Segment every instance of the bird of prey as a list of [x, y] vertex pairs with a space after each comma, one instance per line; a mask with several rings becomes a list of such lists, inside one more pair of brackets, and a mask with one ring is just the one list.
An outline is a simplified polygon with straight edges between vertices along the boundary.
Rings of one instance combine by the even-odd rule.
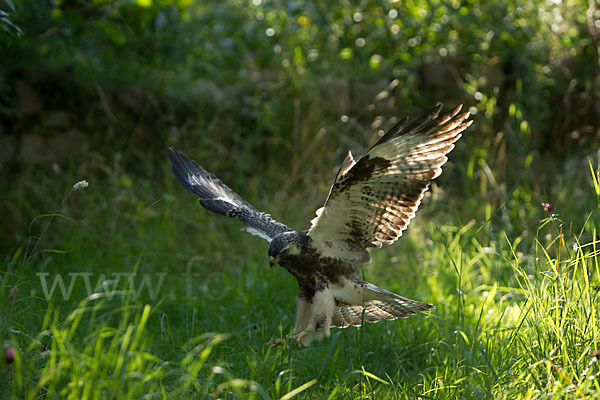
[[[441, 174], [441, 167], [447, 160], [447, 154], [454, 148], [454, 144], [471, 124], [468, 113], [459, 114], [461, 105], [439, 116], [443, 104], [439, 104], [410, 124], [407, 118], [398, 123], [376, 141], [363, 156], [355, 160], [349, 152], [336, 175], [324, 205], [318, 209], [309, 230], [297, 231], [273, 219], [270, 215], [256, 209], [216, 177], [170, 146], [169, 154], [174, 174], [183, 187], [198, 197], [201, 205], [212, 212], [241, 220], [245, 225], [245, 230], [269, 242], [268, 252], [270, 265], [279, 264], [297, 279], [299, 290], [297, 301], [295, 325], [291, 335], [298, 347], [309, 344], [313, 337], [319, 339], [330, 334], [330, 327], [360, 326], [364, 322], [404, 318], [431, 309], [432, 305], [406, 298], [380, 288], [359, 278], [356, 266], [369, 262], [370, 256], [366, 249], [391, 244], [399, 238], [414, 216], [424, 194], [432, 180]], [[274, 345], [283, 343], [287, 338], [274, 340]]]

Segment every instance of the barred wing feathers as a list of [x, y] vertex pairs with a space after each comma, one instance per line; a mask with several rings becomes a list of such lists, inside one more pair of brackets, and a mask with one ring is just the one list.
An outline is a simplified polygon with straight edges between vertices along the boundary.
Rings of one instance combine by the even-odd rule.
[[182, 186], [189, 191], [199, 197], [200, 204], [207, 209], [221, 215], [237, 218], [248, 226], [243, 229], [270, 242], [273, 237], [280, 233], [293, 230], [287, 226], [272, 219], [270, 215], [257, 210], [215, 176], [205, 170], [181, 152], [177, 151], [174, 147], [169, 147], [169, 154], [174, 174]]
[[390, 244], [399, 238], [415, 215], [424, 193], [432, 180], [441, 174], [441, 167], [447, 160], [446, 155], [454, 148], [454, 144], [471, 124], [468, 113], [459, 114], [460, 106], [438, 117], [442, 105], [440, 104], [408, 126], [406, 119], [395, 126], [377, 142], [356, 162], [350, 153], [338, 172], [324, 206], [317, 211], [317, 217], [311, 221], [312, 225], [308, 233], [317, 249], [325, 256], [343, 259], [357, 264], [368, 261], [367, 247], [380, 247], [384, 244]]

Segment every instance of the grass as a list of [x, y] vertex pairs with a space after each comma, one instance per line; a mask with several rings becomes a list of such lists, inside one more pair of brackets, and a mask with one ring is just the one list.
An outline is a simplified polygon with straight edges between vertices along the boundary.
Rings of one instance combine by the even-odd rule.
[[[597, 398], [600, 394], [600, 344], [598, 207], [600, 196], [596, 167], [579, 159], [563, 174], [564, 184], [551, 186], [543, 199], [524, 182], [512, 190], [492, 186], [489, 176], [476, 176], [465, 170], [460, 177], [473, 195], [460, 203], [438, 188], [426, 200], [407, 234], [393, 246], [372, 252], [373, 262], [362, 270], [367, 279], [388, 290], [437, 305], [432, 313], [403, 320], [332, 331], [332, 337], [303, 349], [269, 348], [263, 344], [292, 331], [297, 283], [281, 268], [268, 269], [265, 242], [242, 232], [235, 222], [206, 212], [178, 187], [166, 169], [160, 186], [143, 179], [129, 180], [122, 177], [89, 182], [91, 187], [68, 194], [57, 210], [49, 210], [31, 223], [29, 246], [26, 241], [6, 258], [0, 284], [0, 335], [4, 349], [16, 349], [12, 363], [3, 362], [0, 380], [2, 398], [82, 398], [363, 399], [478, 399]], [[293, 227], [304, 228], [317, 204], [308, 204], [318, 196], [286, 193], [286, 204], [277, 201], [277, 193], [260, 202], [260, 183], [250, 182], [251, 201]], [[539, 203], [553, 197], [556, 211], [546, 212]], [[491, 198], [500, 191], [505, 200], [499, 205]], [[63, 278], [62, 289], [55, 279]]]

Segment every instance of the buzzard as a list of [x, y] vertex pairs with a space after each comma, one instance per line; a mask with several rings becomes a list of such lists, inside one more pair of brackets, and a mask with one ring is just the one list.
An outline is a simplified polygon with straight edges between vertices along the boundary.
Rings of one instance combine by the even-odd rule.
[[[269, 266], [279, 264], [297, 279], [299, 290], [297, 301], [295, 325], [291, 335], [298, 345], [308, 345], [313, 337], [319, 339], [330, 334], [330, 327], [360, 326], [364, 321], [373, 322], [403, 318], [431, 309], [432, 305], [406, 298], [380, 288], [359, 278], [356, 266], [369, 262], [370, 256], [366, 249], [391, 244], [399, 238], [412, 219], [431, 180], [441, 174], [441, 168], [463, 131], [470, 126], [469, 113], [459, 114], [461, 105], [439, 116], [443, 104], [439, 104], [409, 125], [407, 117], [394, 126], [371, 146], [363, 156], [355, 160], [350, 151], [338, 171], [323, 207], [319, 208], [309, 230], [297, 231], [272, 219], [270, 215], [256, 209], [213, 175], [172, 147], [168, 149], [173, 171], [182, 186], [198, 197], [201, 205], [212, 212], [241, 220], [246, 225], [243, 229], [268, 241]], [[283, 343], [287, 338], [274, 340], [273, 345]]]

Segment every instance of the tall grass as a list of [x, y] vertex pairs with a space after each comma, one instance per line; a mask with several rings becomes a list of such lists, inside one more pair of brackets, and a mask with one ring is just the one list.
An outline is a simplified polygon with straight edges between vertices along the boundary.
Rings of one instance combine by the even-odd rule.
[[[0, 284], [0, 334], [3, 352], [14, 348], [15, 356], [4, 361], [0, 378], [3, 398], [181, 398], [266, 399], [387, 398], [412, 399], [497, 398], [501, 399], [590, 398], [600, 397], [600, 333], [599, 314], [600, 278], [598, 228], [598, 168], [581, 160], [564, 187], [552, 187], [544, 199], [529, 192], [532, 204], [523, 207], [525, 214], [513, 211], [524, 194], [498, 204], [482, 190], [480, 207], [473, 215], [472, 201], [454, 202], [438, 188], [425, 202], [407, 234], [395, 245], [372, 253], [375, 260], [363, 269], [365, 278], [385, 288], [436, 305], [434, 312], [404, 320], [333, 331], [332, 337], [304, 349], [264, 347], [264, 343], [292, 331], [296, 282], [280, 268], [268, 269], [264, 242], [240, 232], [234, 222], [202, 211], [188, 196], [173, 195], [174, 184], [166, 177], [167, 194], [140, 191], [147, 183], [133, 184], [135, 196], [123, 203], [123, 195], [105, 199], [94, 184], [75, 198], [69, 198], [52, 214], [70, 216], [42, 226], [37, 249], [59, 249], [47, 252], [17, 250], [6, 261]], [[43, 273], [48, 285], [62, 275], [66, 288], [75, 279], [67, 299], [58, 284], [50, 297], [39, 274]], [[561, 197], [565, 191], [585, 190], [586, 199]], [[540, 202], [549, 198], [560, 199], [544, 209]], [[106, 192], [123, 183], [107, 181]], [[291, 206], [304, 207], [303, 202], [290, 198]], [[86, 213], [76, 209], [84, 204]], [[479, 187], [474, 175], [472, 186]], [[524, 214], [525, 221], [514, 220]]]

